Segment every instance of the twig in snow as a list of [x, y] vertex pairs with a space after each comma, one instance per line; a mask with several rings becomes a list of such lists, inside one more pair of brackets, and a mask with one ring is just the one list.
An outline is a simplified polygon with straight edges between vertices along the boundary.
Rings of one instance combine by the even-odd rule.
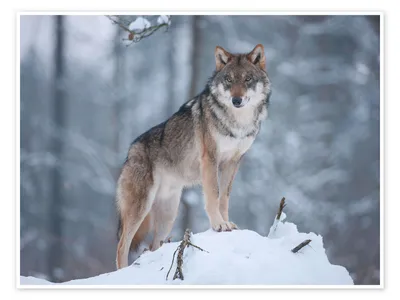
[[166, 280], [167, 280], [172, 267], [174, 262], [176, 252], [180, 249], [180, 246], [178, 246], [178, 248], [174, 251], [173, 258], [171, 264], [171, 265], [168, 272], [167, 271]]
[[291, 250], [294, 253], [296, 253], [311, 242], [311, 239], [307, 239]]
[[187, 230], [185, 233], [184, 238], [181, 244], [177, 254], [177, 267], [175, 273], [173, 277], [173, 280], [178, 279], [184, 280], [183, 271], [182, 272], [183, 259], [183, 255], [185, 247], [187, 247], [190, 235], [190, 232]]
[[186, 229], [183, 240], [175, 251], [173, 255], [172, 263], [166, 276], [167, 281], [168, 277], [173, 265], [175, 257], [175, 255], [178, 251], [177, 258], [177, 267], [174, 275], [173, 280], [178, 279], [184, 280], [183, 272], [182, 271], [183, 259], [184, 249], [189, 246], [191, 246], [205, 252], [209, 253], [209, 252], [193, 244], [190, 240], [191, 233], [189, 229]]
[[270, 229], [270, 231], [269, 235], [274, 234], [274, 233], [277, 229], [278, 225], [280, 222], [281, 215], [283, 211], [284, 207], [286, 207], [285, 197], [283, 197], [280, 202], [279, 208], [276, 216], [272, 225]]
[[279, 220], [280, 220], [280, 219], [283, 209], [286, 205], [285, 201], [285, 197], [283, 197], [280, 202], [280, 204], [277, 215], [276, 214], [276, 219]]
[[188, 246], [189, 245], [198, 249], [204, 252], [210, 253], [208, 251], [203, 249], [198, 246], [193, 244], [190, 242], [188, 242]]

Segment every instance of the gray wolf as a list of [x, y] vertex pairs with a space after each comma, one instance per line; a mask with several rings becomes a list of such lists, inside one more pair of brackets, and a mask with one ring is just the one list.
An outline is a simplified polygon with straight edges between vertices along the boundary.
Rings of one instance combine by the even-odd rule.
[[179, 110], [164, 122], [152, 128], [135, 139], [131, 145], [117, 183], [116, 202], [120, 219], [119, 238], [116, 259], [117, 269], [127, 267], [129, 249], [138, 245], [149, 232], [153, 232], [153, 240], [150, 246], [151, 251], [158, 249], [171, 230], [178, 211], [182, 188], [201, 184], [205, 198], [205, 207], [211, 227], [217, 231], [230, 231], [238, 227], [229, 220], [228, 211], [229, 197], [235, 175], [238, 169], [240, 160], [252, 144], [260, 130], [260, 122], [267, 117], [267, 110], [271, 93], [270, 82], [266, 69], [266, 61], [263, 46], [259, 44], [251, 52], [244, 54], [232, 54], [217, 45], [215, 52], [216, 69], [201, 93], [182, 105]]

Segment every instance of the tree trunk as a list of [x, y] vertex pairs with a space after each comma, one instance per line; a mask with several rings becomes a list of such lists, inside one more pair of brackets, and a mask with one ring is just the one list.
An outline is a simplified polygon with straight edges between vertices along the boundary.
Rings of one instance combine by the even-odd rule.
[[62, 135], [62, 130], [65, 125], [65, 115], [66, 107], [64, 83], [64, 68], [65, 64], [64, 57], [64, 44], [65, 40], [64, 21], [64, 16], [54, 16], [55, 26], [55, 35], [53, 83], [53, 110], [52, 114], [54, 127], [54, 132], [51, 143], [52, 152], [57, 161], [52, 171], [51, 178], [53, 182], [51, 188], [51, 196], [49, 206], [49, 220], [48, 229], [50, 242], [48, 249], [48, 274], [53, 282], [62, 280], [62, 269], [63, 249], [62, 245], [63, 241], [62, 220], [63, 198], [63, 181], [62, 174], [63, 146], [64, 138]]
[[[114, 73], [113, 80], [115, 95], [114, 103], [113, 107], [112, 116], [114, 130], [113, 135], [113, 148], [116, 157], [119, 157], [121, 137], [120, 131], [122, 130], [121, 113], [123, 108], [123, 104], [125, 100], [125, 87], [124, 83], [125, 77], [124, 70], [124, 53], [122, 48], [123, 46], [121, 42], [121, 31], [117, 27], [114, 39], [113, 55], [114, 59]], [[117, 181], [120, 171], [120, 166], [111, 166], [113, 176]]]
[[199, 76], [200, 66], [200, 57], [201, 59], [200, 51], [200, 47], [202, 38], [201, 35], [200, 24], [202, 16], [194, 15], [192, 22], [192, 47], [191, 60], [192, 64], [191, 73], [191, 77], [189, 93], [189, 99], [193, 97], [197, 94], [197, 89], [198, 85], [197, 84]]
[[[197, 82], [199, 77], [200, 65], [200, 57], [201, 33], [200, 29], [199, 24], [201, 20], [201, 16], [196, 15], [192, 17], [192, 49], [190, 54], [192, 65], [190, 77], [190, 83], [188, 99], [192, 98], [196, 95], [197, 91]], [[187, 189], [182, 192], [181, 202], [183, 206], [182, 229], [184, 233], [186, 228], [191, 228], [192, 224], [192, 208], [190, 204], [186, 201], [187, 195]]]
[[170, 25], [172, 26], [167, 34], [169, 35], [168, 40], [167, 66], [167, 71], [169, 74], [166, 85], [167, 85], [167, 90], [168, 94], [166, 103], [165, 104], [165, 108], [166, 118], [169, 118], [176, 111], [175, 89], [176, 72], [175, 63], [175, 48], [174, 46], [176, 42], [175, 25]]

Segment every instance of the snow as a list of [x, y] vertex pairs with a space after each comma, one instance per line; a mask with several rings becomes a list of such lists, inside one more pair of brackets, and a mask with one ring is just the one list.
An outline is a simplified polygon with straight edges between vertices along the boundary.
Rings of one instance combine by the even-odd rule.
[[[282, 211], [279, 221], [275, 216], [274, 222], [270, 229], [268, 237], [271, 238], [276, 237], [277, 233], [278, 226], [283, 223], [283, 222], [286, 218], [286, 214]], [[279, 230], [282, 231], [282, 229]]]
[[131, 22], [129, 25], [129, 30], [133, 31], [140, 32], [147, 28], [151, 27], [151, 23], [145, 18], [141, 17], [139, 17], [134, 20], [136, 21]]
[[166, 24], [170, 25], [171, 23], [169, 16], [164, 15], [160, 15], [157, 20], [157, 23], [161, 25], [162, 24]]
[[[322, 236], [312, 233], [299, 233], [295, 224], [288, 222], [283, 222], [287, 216], [282, 212], [281, 220], [273, 224], [268, 237], [264, 237], [253, 231], [247, 230], [235, 230], [231, 232], [216, 232], [210, 229], [204, 232], [192, 235], [191, 242], [209, 252], [204, 252], [190, 246], [185, 249], [183, 267], [184, 280], [172, 280], [176, 267], [176, 258], [167, 281], [166, 275], [170, 267], [173, 255], [180, 242], [167, 243], [154, 252], [146, 251], [129, 267], [113, 272], [90, 278], [69, 281], [59, 284], [76, 286], [85, 285], [176, 285], [184, 284], [189, 285], [289, 285], [353, 285], [353, 281], [345, 267], [330, 264], [324, 249]], [[20, 276], [20, 285], [57, 285], [42, 279]], [[307, 239], [311, 240], [310, 244], [296, 253], [291, 252], [292, 249]]]
[[187, 204], [191, 206], [194, 206], [201, 202], [201, 200], [198, 194], [193, 190], [188, 190], [185, 195], [184, 200], [186, 203]]

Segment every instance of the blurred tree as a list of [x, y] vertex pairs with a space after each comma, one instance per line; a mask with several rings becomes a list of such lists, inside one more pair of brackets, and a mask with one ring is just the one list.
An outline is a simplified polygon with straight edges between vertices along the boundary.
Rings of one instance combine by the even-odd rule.
[[57, 161], [52, 170], [51, 198], [50, 199], [48, 216], [49, 220], [48, 228], [50, 240], [48, 250], [48, 273], [51, 280], [56, 281], [61, 280], [63, 276], [61, 271], [63, 266], [63, 248], [62, 244], [63, 240], [63, 223], [62, 219], [63, 201], [63, 177], [62, 173], [63, 151], [63, 143], [64, 139], [63, 132], [63, 128], [65, 124], [65, 117], [66, 107], [64, 81], [65, 62], [64, 53], [65, 41], [64, 16], [59, 15], [54, 17], [55, 27], [54, 68], [53, 72], [54, 76], [53, 91], [53, 121], [54, 127], [51, 145], [51, 151]]
[[[166, 84], [167, 86], [167, 100], [165, 103], [165, 117], [168, 118], [175, 112], [176, 104], [178, 104], [175, 98], [175, 86], [176, 74], [175, 59], [174, 61], [175, 55], [175, 38], [176, 38], [174, 28], [169, 33], [169, 37], [167, 43], [168, 47], [167, 48], [168, 53], [167, 54], [167, 61], [168, 75]], [[174, 27], [177, 25], [173, 24], [171, 25]]]
[[[198, 92], [198, 81], [200, 69], [200, 55], [199, 51], [201, 42], [201, 30], [199, 25], [201, 21], [201, 16], [195, 15], [190, 17], [191, 21], [191, 35], [192, 43], [190, 57], [190, 61], [193, 63], [190, 69], [189, 90], [189, 94], [185, 101], [194, 97]], [[188, 199], [189, 191], [185, 188], [181, 197], [181, 202], [183, 207], [182, 224], [182, 236], [187, 228], [192, 228], [192, 221], [193, 217], [191, 201]]]
[[[113, 111], [112, 121], [113, 125], [113, 138], [114, 136], [113, 149], [115, 154], [119, 154], [120, 150], [121, 135], [122, 123], [122, 116], [123, 104], [125, 100], [126, 93], [125, 88], [125, 80], [126, 76], [125, 71], [125, 55], [126, 51], [123, 51], [121, 42], [122, 32], [119, 28], [116, 28], [115, 33], [114, 43], [113, 50], [114, 68], [113, 83], [114, 88]], [[120, 170], [119, 164], [112, 172], [116, 180], [117, 180]]]
[[198, 84], [200, 72], [200, 60], [201, 56], [200, 52], [201, 48], [200, 46], [202, 41], [202, 33], [200, 25], [202, 21], [202, 16], [198, 15], [191, 16], [191, 25], [192, 41], [191, 54], [190, 61], [192, 62], [190, 78], [190, 88], [189, 92], [188, 99], [190, 99], [200, 92], [198, 89], [199, 85]]

